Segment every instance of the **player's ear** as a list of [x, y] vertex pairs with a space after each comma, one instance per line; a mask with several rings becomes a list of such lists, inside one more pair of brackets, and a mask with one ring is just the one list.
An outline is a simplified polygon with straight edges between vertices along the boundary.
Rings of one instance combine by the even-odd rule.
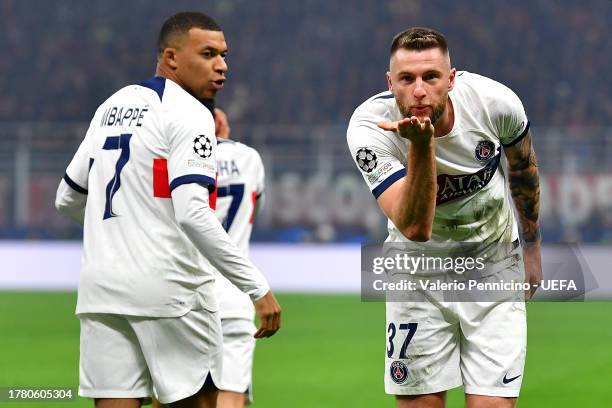
[[392, 91], [392, 85], [391, 78], [391, 74], [388, 70], [386, 74], [386, 75], [388, 86], [389, 91], [393, 92]]
[[175, 48], [169, 47], [164, 49], [160, 57], [161, 62], [165, 65], [169, 67], [174, 70], [178, 68], [177, 57], [177, 53]]
[[456, 74], [456, 70], [455, 68], [451, 68], [450, 73], [448, 91], [450, 92], [454, 87]]

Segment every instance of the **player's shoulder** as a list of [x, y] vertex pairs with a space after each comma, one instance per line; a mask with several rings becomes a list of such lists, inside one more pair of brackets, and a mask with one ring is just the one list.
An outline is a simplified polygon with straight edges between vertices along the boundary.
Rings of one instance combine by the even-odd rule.
[[118, 113], [122, 106], [128, 106], [132, 105], [137, 96], [134, 95], [134, 85], [127, 85], [117, 90], [106, 98], [97, 108], [90, 123], [90, 126], [98, 126], [101, 119], [109, 114], [114, 107], [114, 116]]
[[478, 74], [466, 71], [458, 71], [456, 75], [455, 89], [452, 92], [459, 96], [465, 96], [473, 101], [476, 97], [488, 104], [501, 103], [520, 103], [519, 99], [512, 89], [500, 82], [491, 78]]
[[172, 120], [186, 121], [187, 123], [195, 121], [200, 122], [203, 120], [214, 127], [214, 119], [211, 112], [198, 100], [173, 81], [167, 78], [156, 76], [127, 87], [133, 91], [137, 92], [153, 106], [160, 106], [160, 113]]
[[363, 123], [377, 123], [381, 121], [392, 120], [397, 120], [394, 118], [397, 114], [397, 105], [393, 95], [389, 90], [375, 94], [367, 99], [356, 108], [349, 122], [349, 126], [356, 125]]
[[396, 137], [392, 132], [388, 132], [383, 130], [378, 127], [378, 123], [383, 122], [400, 120], [401, 116], [394, 95], [389, 91], [385, 91], [376, 94], [367, 99], [356, 108], [349, 122], [346, 135], [349, 146], [374, 145], [385, 145], [392, 146]]
[[218, 152], [226, 151], [231, 154], [238, 155], [242, 157], [246, 157], [253, 158], [257, 159], [261, 161], [260, 153], [254, 148], [244, 143], [237, 141], [229, 139], [225, 139], [217, 138]]
[[128, 102], [134, 99], [143, 100], [150, 105], [160, 105], [165, 95], [167, 95], [166, 88], [166, 79], [162, 77], [153, 77], [143, 81], [127, 85], [119, 89], [108, 98], [103, 104], [122, 102]]
[[135, 86], [132, 84], [121, 87], [112, 94], [105, 99], [99, 106], [97, 111], [103, 111], [107, 105], [120, 105], [123, 103], [129, 103], [130, 99], [134, 98], [134, 94]]

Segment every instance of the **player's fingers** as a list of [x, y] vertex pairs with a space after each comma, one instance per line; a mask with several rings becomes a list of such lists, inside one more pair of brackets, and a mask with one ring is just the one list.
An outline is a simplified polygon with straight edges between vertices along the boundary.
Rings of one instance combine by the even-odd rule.
[[277, 305], [274, 309], [273, 315], [271, 317], [271, 321], [269, 329], [269, 336], [271, 336], [275, 334], [280, 328], [281, 319], [280, 314], [281, 316], [281, 310], [279, 306]]
[[420, 129], [422, 132], [426, 132], [430, 130], [432, 125], [431, 124], [431, 119], [428, 117], [426, 117], [422, 123], [420, 125]]
[[411, 125], [411, 118], [404, 118], [397, 122], [396, 121], [398, 129], [399, 128], [401, 127], [403, 128]]
[[256, 334], [253, 336], [256, 338], [265, 338], [270, 337], [278, 330], [266, 329], [260, 328]]
[[260, 321], [260, 326], [254, 336], [256, 338], [262, 338], [267, 337], [268, 328], [267, 327], [267, 323]]
[[533, 284], [532, 282], [531, 287], [529, 298], [530, 300], [533, 297], [538, 288], [538, 286], [534, 285], [534, 282]]
[[525, 300], [527, 301], [531, 299], [533, 297], [537, 290], [539, 285], [536, 284], [539, 282], [530, 280], [528, 283], [530, 284], [529, 287], [529, 289], [525, 290]]
[[377, 124], [378, 127], [384, 130], [396, 132], [394, 131], [397, 131], [398, 126], [398, 122], [381, 122]]
[[404, 131], [412, 126], [411, 119], [412, 118], [404, 118], [397, 122], [395, 122], [398, 130], [399, 132]]
[[261, 328], [260, 327], [254, 335], [255, 338], [259, 339], [264, 337], [263, 334], [265, 333], [265, 329]]
[[281, 321], [282, 323], [281, 315], [282, 311], [279, 306], [279, 308], [276, 317], [276, 330], [279, 330], [281, 327]]
[[274, 315], [266, 312], [260, 319], [260, 327], [256, 333], [254, 337], [257, 338], [262, 338], [271, 336], [275, 330], [274, 331], [273, 324]]
[[417, 117], [413, 116], [407, 121], [407, 125], [413, 130], [420, 130], [421, 128], [421, 123]]
[[270, 327], [271, 332], [270, 337], [280, 329], [280, 311], [276, 310], [278, 311], [275, 311], [272, 321], [271, 328]]

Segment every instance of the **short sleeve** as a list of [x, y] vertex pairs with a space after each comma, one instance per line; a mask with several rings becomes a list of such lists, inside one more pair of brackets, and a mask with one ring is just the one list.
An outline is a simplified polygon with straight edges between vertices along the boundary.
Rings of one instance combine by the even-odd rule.
[[510, 89], [500, 84], [500, 89], [496, 98], [492, 105], [492, 110], [491, 110], [493, 122], [496, 126], [501, 144], [505, 147], [511, 146], [517, 143], [527, 134], [530, 124], [528, 120], [523, 106], [518, 96]]
[[90, 127], [68, 167], [64, 176], [64, 181], [74, 190], [83, 194], [88, 194], [88, 183], [89, 171], [93, 162], [89, 144], [90, 140], [91, 127]]
[[355, 126], [350, 126], [347, 132], [347, 140], [351, 156], [353, 160], [372, 193], [376, 199], [389, 187], [397, 181], [406, 175], [405, 158], [402, 161], [402, 154], [399, 150], [384, 134], [364, 125], [357, 125]]
[[183, 115], [172, 122], [168, 125], [169, 141], [168, 170], [168, 177], [171, 191], [182, 184], [195, 183], [204, 185], [212, 193], [215, 189], [216, 161], [215, 151], [217, 143], [214, 128], [214, 122], [209, 112], [203, 109], [195, 115]]

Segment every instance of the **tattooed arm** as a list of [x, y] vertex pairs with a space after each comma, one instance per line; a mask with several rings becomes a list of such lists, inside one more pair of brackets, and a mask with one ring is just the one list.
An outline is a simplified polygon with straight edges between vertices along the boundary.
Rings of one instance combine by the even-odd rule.
[[539, 213], [539, 199], [540, 193], [538, 169], [536, 156], [532, 144], [530, 131], [516, 144], [503, 148], [508, 162], [510, 190], [517, 213], [524, 243], [524, 257], [526, 276], [526, 281], [532, 285], [531, 290], [525, 294], [527, 299], [531, 298], [537, 289], [533, 284], [540, 284], [542, 277], [540, 246]]

